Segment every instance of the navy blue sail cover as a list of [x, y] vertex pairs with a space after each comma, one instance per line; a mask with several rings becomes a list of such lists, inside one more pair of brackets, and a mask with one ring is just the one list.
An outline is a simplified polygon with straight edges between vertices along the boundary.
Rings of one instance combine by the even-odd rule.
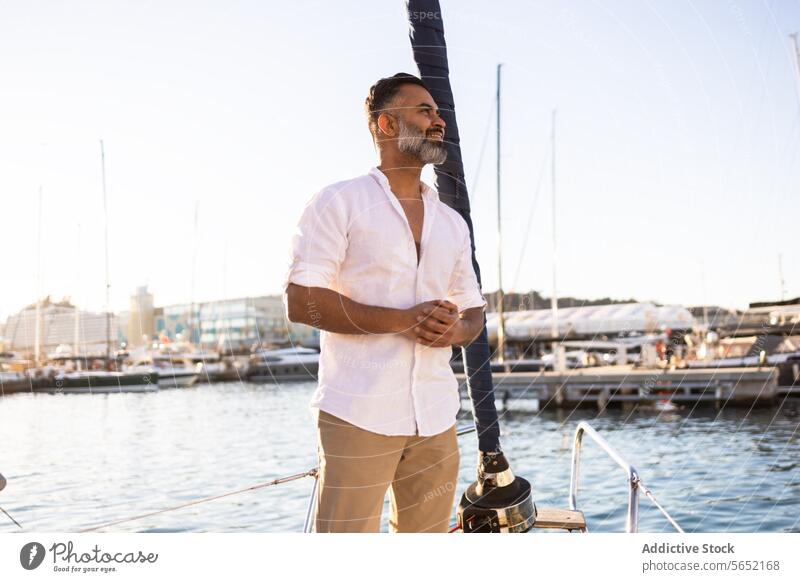
[[[480, 286], [481, 282], [480, 269], [475, 256], [475, 242], [468, 195], [465, 179], [453, 96], [449, 78], [448, 62], [441, 8], [438, 0], [407, 0], [406, 4], [410, 28], [409, 32], [414, 58], [422, 78], [440, 109], [440, 114], [446, 125], [445, 141], [447, 150], [447, 162], [435, 167], [436, 185], [441, 200], [457, 211], [464, 219], [469, 227], [472, 249], [472, 262]], [[478, 338], [462, 351], [467, 377], [468, 390], [478, 434], [479, 450], [486, 452], [500, 450], [499, 433], [499, 423], [494, 401], [494, 391], [490, 365], [490, 351], [484, 316], [484, 326]]]

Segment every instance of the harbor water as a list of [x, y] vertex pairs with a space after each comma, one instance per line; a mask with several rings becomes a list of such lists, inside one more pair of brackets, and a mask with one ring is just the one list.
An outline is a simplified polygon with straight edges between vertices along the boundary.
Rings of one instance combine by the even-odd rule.
[[[137, 394], [81, 395], [15, 394], [0, 398], [0, 470], [9, 483], [0, 494], [0, 504], [30, 532], [74, 531], [249, 487], [282, 476], [303, 472], [315, 465], [315, 430], [308, 405], [314, 383], [260, 384], [233, 382]], [[687, 532], [800, 532], [800, 407], [796, 401], [769, 408], [687, 408], [673, 412], [580, 409], [576, 410], [512, 411], [501, 413], [503, 444], [515, 472], [533, 481], [537, 505], [567, 508], [572, 440], [577, 422], [586, 420], [639, 471], [643, 481]], [[313, 479], [305, 479], [255, 490], [105, 528], [104, 532], [300, 532]], [[584, 445], [578, 505], [584, 510], [590, 531], [623, 531], [627, 504], [626, 475], [587, 438]], [[475, 434], [462, 435], [459, 493], [474, 479], [476, 456]], [[640, 532], [671, 531], [671, 527], [643, 496], [640, 503]], [[0, 513], [0, 532], [21, 531]], [[465, 412], [458, 426], [468, 426], [471, 421]]]

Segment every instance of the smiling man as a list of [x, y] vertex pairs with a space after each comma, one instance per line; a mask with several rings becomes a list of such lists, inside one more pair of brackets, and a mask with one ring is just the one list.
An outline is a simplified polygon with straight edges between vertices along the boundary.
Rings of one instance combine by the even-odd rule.
[[365, 102], [368, 124], [378, 153], [378, 165], [365, 175], [328, 186], [311, 198], [302, 215], [292, 245], [292, 259], [285, 285], [288, 319], [322, 329], [319, 384], [311, 403], [318, 411], [319, 484], [316, 523], [318, 532], [378, 532], [386, 489], [391, 489], [390, 529], [399, 532], [445, 532], [451, 518], [459, 463], [454, 421], [460, 406], [457, 382], [449, 364], [452, 346], [467, 345], [482, 331], [484, 303], [472, 265], [469, 230], [461, 216], [440, 201], [437, 193], [419, 179], [424, 165], [444, 162], [445, 125], [431, 95], [419, 78], [402, 72], [374, 83]]

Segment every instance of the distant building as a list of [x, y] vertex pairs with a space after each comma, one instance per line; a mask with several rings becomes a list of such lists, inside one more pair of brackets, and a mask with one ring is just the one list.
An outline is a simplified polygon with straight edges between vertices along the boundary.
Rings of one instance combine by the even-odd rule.
[[127, 315], [126, 336], [128, 347], [133, 348], [144, 345], [149, 341], [153, 340], [156, 331], [155, 322], [154, 299], [153, 295], [147, 291], [147, 285], [139, 288], [130, 298], [130, 310]]
[[245, 350], [254, 345], [286, 344], [290, 343], [313, 347], [319, 345], [319, 331], [313, 328], [288, 322], [285, 316], [282, 295], [238, 298], [192, 304], [180, 304], [153, 308], [155, 336], [174, 341], [179, 338], [207, 348], [220, 348], [237, 351]]
[[[77, 348], [81, 354], [101, 354], [105, 352], [107, 343], [107, 314], [80, 311], [68, 301], [54, 302], [48, 297], [41, 302], [40, 348], [42, 357], [54, 351], [60, 346], [69, 346], [73, 351]], [[35, 352], [36, 304], [31, 304], [21, 311], [8, 317], [5, 326], [5, 349], [30, 355]], [[110, 336], [112, 340], [112, 350], [117, 348], [118, 328], [117, 316], [111, 314], [110, 319]]]
[[251, 346], [265, 340], [269, 326], [267, 315], [254, 298], [238, 298], [238, 299], [215, 301], [202, 304], [199, 311], [200, 329], [200, 344], [208, 346], [216, 346], [226, 349], [236, 350]]
[[195, 304], [193, 308], [191, 304], [179, 304], [159, 307], [154, 308], [154, 338], [160, 338], [174, 341], [180, 338], [195, 344], [199, 344], [200, 332], [197, 313], [200, 308], [200, 304]]

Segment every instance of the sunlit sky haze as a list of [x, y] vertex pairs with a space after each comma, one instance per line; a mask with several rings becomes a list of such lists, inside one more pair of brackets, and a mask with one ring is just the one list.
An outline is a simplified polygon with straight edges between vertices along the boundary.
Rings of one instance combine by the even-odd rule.
[[[106, 145], [112, 309], [126, 309], [134, 288], [148, 284], [158, 305], [280, 292], [292, 230], [307, 199], [324, 185], [367, 172], [376, 159], [361, 107], [368, 88], [379, 77], [414, 69], [402, 2], [204, 2], [42, 1], [0, 2], [0, 190], [3, 253], [0, 319], [33, 301], [37, 293], [37, 194], [41, 186], [41, 295], [70, 296], [85, 308], [99, 310], [104, 306], [103, 208], [99, 139]], [[800, 95], [790, 33], [800, 29], [800, 3], [784, 1], [597, 1], [489, 2], [442, 0], [457, 110], [485, 290], [496, 289], [496, 217], [493, 107], [496, 63], [503, 62], [503, 277], [506, 290], [551, 292], [551, 114], [556, 108], [556, 190], [559, 294], [590, 298], [606, 296], [674, 303], [745, 307], [749, 301], [781, 299], [780, 253], [786, 297], [800, 296], [797, 219], [800, 214]]]

